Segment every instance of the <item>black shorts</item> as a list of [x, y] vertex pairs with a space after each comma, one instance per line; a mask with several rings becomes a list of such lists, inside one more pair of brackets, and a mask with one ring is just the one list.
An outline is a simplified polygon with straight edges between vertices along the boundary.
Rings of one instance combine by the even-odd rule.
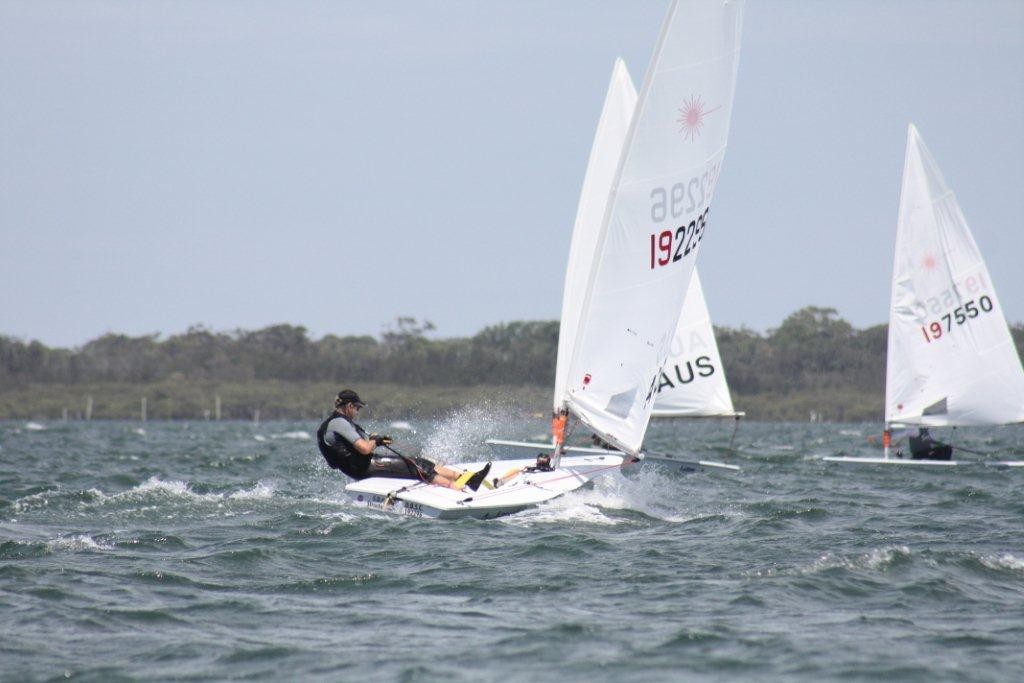
[[427, 459], [417, 457], [409, 458], [403, 458], [391, 455], [374, 455], [370, 460], [370, 465], [364, 477], [378, 477], [408, 479], [414, 479], [428, 482], [432, 481], [435, 475], [435, 464]]

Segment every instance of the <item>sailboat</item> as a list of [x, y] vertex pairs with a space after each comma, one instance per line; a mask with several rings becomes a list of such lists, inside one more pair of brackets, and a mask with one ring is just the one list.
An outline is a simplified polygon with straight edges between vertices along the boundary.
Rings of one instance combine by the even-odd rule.
[[[885, 410], [884, 453], [883, 458], [827, 457], [830, 462], [889, 464], [947, 467], [973, 463], [969, 461], [892, 458], [891, 436], [894, 429], [955, 426], [989, 426], [1024, 422], [1024, 373], [990, 275], [962, 212], [914, 124], [909, 126], [898, 217], [888, 337]], [[1017, 462], [993, 463], [1012, 467]]]
[[[597, 229], [606, 210], [611, 183], [626, 137], [637, 99], [637, 93], [624, 62], [619, 58], [615, 63], [594, 141], [577, 210], [564, 286], [554, 390], [554, 412], [561, 410], [569, 379], [569, 367], [575, 346], [580, 306], [595, 255]], [[738, 417], [743, 415], [734, 410], [699, 277], [695, 267], [670, 347], [669, 357], [659, 379], [652, 417]], [[657, 461], [687, 470], [706, 468], [736, 471], [738, 466], [642, 450], [640, 455], [644, 460]], [[535, 452], [547, 443], [489, 439], [485, 442], [500, 453]], [[615, 452], [609, 448], [562, 445], [563, 454], [593, 454]]]
[[[500, 487], [467, 493], [416, 482], [370, 478], [346, 486], [360, 504], [411, 516], [488, 518], [516, 512], [583, 486], [596, 477], [619, 470], [624, 463], [637, 459], [653, 406], [660, 370], [664, 366], [702, 240], [711, 224], [710, 207], [724, 156], [736, 78], [743, 0], [673, 0], [634, 108], [620, 82], [625, 66], [617, 63], [597, 135], [621, 136], [622, 144], [594, 145], [578, 210], [567, 272], [555, 397], [554, 441], [550, 468], [535, 467], [536, 459], [504, 460], [494, 466], [505, 481]], [[615, 450], [576, 455], [562, 451], [565, 438], [580, 423]]]

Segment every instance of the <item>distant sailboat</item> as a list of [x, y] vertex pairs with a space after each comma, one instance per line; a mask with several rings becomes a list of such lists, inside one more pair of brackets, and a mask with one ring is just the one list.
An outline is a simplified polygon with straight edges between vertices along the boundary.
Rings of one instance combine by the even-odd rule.
[[1024, 373], [990, 276], [962, 212], [913, 123], [909, 127], [898, 218], [888, 338], [884, 447], [884, 458], [824, 458], [834, 462], [846, 462], [950, 466], [964, 463], [952, 460], [890, 458], [891, 430], [898, 427], [985, 426], [1024, 422]]

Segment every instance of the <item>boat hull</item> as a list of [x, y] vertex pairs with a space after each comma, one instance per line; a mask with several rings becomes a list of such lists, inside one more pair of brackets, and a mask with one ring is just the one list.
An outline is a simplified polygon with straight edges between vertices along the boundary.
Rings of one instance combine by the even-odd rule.
[[[346, 491], [352, 495], [356, 505], [403, 516], [440, 519], [456, 519], [465, 518], [488, 519], [513, 514], [541, 504], [584, 486], [597, 477], [619, 471], [625, 458], [619, 453], [602, 453], [589, 455], [563, 457], [558, 468], [550, 471], [527, 471], [536, 462], [536, 458], [494, 461], [490, 478], [501, 478], [518, 471], [507, 482], [495, 489], [481, 487], [477, 492], [460, 491], [410, 480], [374, 477], [351, 483], [346, 486]], [[470, 470], [480, 469], [485, 463], [460, 463], [460, 467]]]
[[886, 465], [903, 466], [926, 467], [944, 467], [961, 466], [971, 464], [975, 464], [962, 461], [948, 460], [916, 460], [910, 459], [888, 458], [852, 457], [828, 456], [821, 459], [826, 462], [860, 465]]

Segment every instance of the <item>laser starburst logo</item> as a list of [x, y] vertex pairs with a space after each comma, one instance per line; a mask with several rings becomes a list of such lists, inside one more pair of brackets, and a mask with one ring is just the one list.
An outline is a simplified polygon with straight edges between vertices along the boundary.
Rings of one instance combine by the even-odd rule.
[[677, 121], [680, 125], [679, 131], [686, 140], [693, 141], [700, 135], [704, 126], [704, 118], [721, 107], [715, 107], [711, 109], [705, 109], [705, 105], [700, 95], [691, 95], [678, 110], [679, 114]]

